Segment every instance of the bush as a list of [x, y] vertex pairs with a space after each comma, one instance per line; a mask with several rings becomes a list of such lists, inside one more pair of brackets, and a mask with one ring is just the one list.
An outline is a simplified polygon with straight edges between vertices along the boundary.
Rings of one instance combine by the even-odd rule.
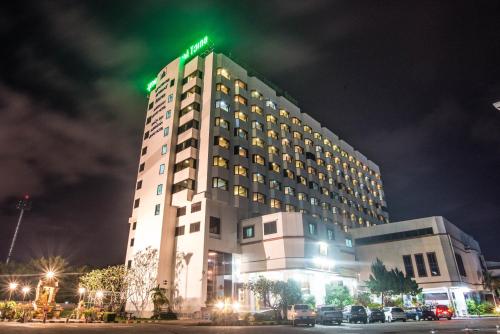
[[274, 313], [268, 312], [263, 312], [261, 313], [255, 313], [253, 314], [255, 321], [267, 321], [276, 320], [275, 317]]
[[381, 309], [382, 307], [382, 305], [378, 303], [370, 303], [366, 306], [370, 309]]
[[485, 314], [492, 313], [494, 309], [494, 307], [491, 303], [487, 302], [483, 302], [479, 303], [472, 299], [470, 299], [466, 301], [467, 309], [468, 313], [471, 314]]
[[106, 322], [114, 322], [116, 317], [116, 313], [114, 312], [104, 312], [103, 315], [103, 321]]

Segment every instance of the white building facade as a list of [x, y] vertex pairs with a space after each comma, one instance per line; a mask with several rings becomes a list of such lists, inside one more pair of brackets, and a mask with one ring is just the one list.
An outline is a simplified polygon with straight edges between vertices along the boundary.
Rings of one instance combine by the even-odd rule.
[[477, 241], [444, 218], [438, 216], [391, 223], [391, 224], [368, 227], [351, 231], [355, 246], [356, 258], [360, 265], [360, 285], [369, 278], [371, 271], [370, 266], [378, 258], [382, 260], [388, 269], [397, 268], [414, 279], [423, 290], [425, 304], [444, 304], [452, 306], [458, 316], [467, 315], [466, 299], [475, 294], [483, 292], [483, 273], [486, 269], [484, 259]]
[[[244, 299], [242, 284], [257, 275], [265, 273], [279, 278], [298, 277], [304, 284], [304, 290], [321, 298], [322, 292], [310, 283], [310, 276], [320, 272], [326, 282], [337, 280], [353, 287], [356, 276], [352, 243], [344, 234], [355, 228], [389, 223], [380, 171], [376, 165], [301, 110], [291, 98], [224, 55], [212, 52], [206, 38], [193, 45], [181, 56], [164, 67], [149, 88], [145, 126], [132, 213], [129, 222], [130, 228], [125, 265], [132, 267], [135, 253], [148, 247], [159, 250], [158, 284], [184, 300], [183, 312], [194, 312], [220, 298]], [[264, 223], [276, 222], [276, 232], [264, 233]], [[250, 238], [251, 224], [254, 230]]]

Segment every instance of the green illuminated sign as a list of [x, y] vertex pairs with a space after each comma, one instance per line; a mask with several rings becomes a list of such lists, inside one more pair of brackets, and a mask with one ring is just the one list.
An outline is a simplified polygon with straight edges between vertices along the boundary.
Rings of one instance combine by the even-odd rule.
[[150, 92], [156, 87], [157, 79], [156, 77], [155, 79], [148, 83], [147, 87], [147, 91]]
[[202, 50], [206, 49], [206, 48], [209, 44], [209, 40], [208, 36], [205, 36], [197, 42], [186, 49], [184, 53], [180, 56], [181, 60], [181, 61], [185, 61], [191, 58], [197, 54]]

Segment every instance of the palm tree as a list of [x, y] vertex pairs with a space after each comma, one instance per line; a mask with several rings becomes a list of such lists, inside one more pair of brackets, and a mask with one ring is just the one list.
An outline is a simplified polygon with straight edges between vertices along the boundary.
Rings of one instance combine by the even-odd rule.
[[496, 297], [497, 290], [499, 286], [498, 278], [492, 277], [491, 273], [487, 270], [483, 270], [483, 285], [487, 290], [491, 291], [493, 297], [493, 301], [496, 309], [497, 306]]

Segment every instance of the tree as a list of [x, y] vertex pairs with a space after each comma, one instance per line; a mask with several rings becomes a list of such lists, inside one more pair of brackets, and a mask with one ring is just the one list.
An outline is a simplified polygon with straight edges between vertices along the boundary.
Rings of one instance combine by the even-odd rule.
[[367, 307], [370, 303], [371, 305], [370, 293], [366, 292], [358, 292], [355, 299], [355, 303]]
[[310, 309], [315, 309], [316, 307], [316, 300], [314, 295], [307, 295], [309, 296], [305, 297], [303, 303], [309, 305]]
[[281, 281], [277, 281], [275, 291], [277, 292], [272, 296], [275, 298], [279, 298], [279, 302], [278, 305], [281, 309], [286, 318], [288, 306], [294, 304], [301, 303], [303, 298], [301, 288], [299, 283], [292, 279], [290, 279], [285, 282]]
[[127, 272], [126, 278], [127, 290], [127, 299], [133, 306], [140, 317], [144, 317], [146, 309], [151, 301], [149, 297], [151, 292], [157, 284], [158, 262], [158, 250], [147, 246], [147, 248], [136, 253], [132, 261], [132, 267]]
[[270, 302], [270, 296], [271, 290], [274, 286], [272, 281], [268, 279], [263, 276], [259, 276], [256, 281], [252, 281], [246, 284], [245, 288], [249, 290], [262, 302], [264, 307], [271, 307]]
[[89, 272], [80, 277], [80, 286], [85, 288], [90, 296], [95, 296], [97, 291], [103, 291], [105, 298], [104, 303], [108, 305], [109, 309], [116, 312], [120, 310], [126, 301], [126, 277], [127, 273], [124, 265], [116, 265], [101, 269], [96, 269]]
[[158, 284], [156, 287], [151, 290], [151, 299], [153, 303], [154, 307], [154, 317], [159, 317], [161, 311], [161, 307], [166, 304], [169, 304], [169, 300], [166, 295], [167, 291], [165, 288], [161, 288]]
[[483, 271], [483, 285], [487, 290], [491, 291], [495, 308], [497, 307], [496, 295], [498, 290], [500, 286], [499, 278], [497, 277], [493, 277], [490, 272], [486, 269], [484, 270]]
[[382, 305], [384, 307], [385, 303], [384, 297], [391, 294], [394, 289], [394, 279], [392, 279], [391, 275], [381, 260], [377, 258], [375, 262], [371, 266], [371, 273], [368, 281], [365, 282], [368, 288], [372, 293], [381, 295]]
[[325, 296], [325, 304], [332, 305], [339, 308], [343, 308], [345, 306], [353, 303], [353, 300], [351, 296], [348, 288], [344, 286], [340, 286], [334, 283], [330, 283], [325, 286], [326, 293]]

